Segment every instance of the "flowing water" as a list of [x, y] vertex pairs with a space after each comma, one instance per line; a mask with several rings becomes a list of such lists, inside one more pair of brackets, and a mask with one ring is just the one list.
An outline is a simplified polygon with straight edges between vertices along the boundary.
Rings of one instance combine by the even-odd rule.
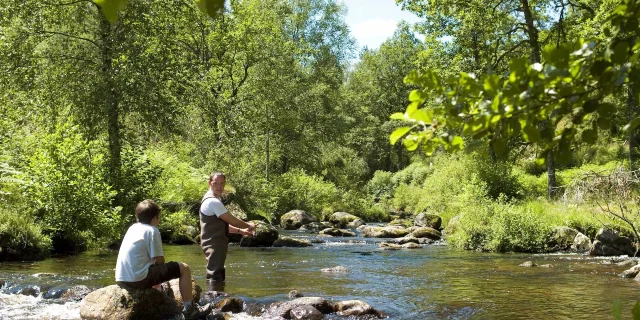
[[[307, 296], [319, 296], [336, 300], [356, 299], [363, 300], [385, 313], [392, 319], [612, 319], [613, 302], [619, 298], [623, 304], [623, 318], [631, 318], [631, 310], [636, 300], [640, 300], [640, 283], [616, 276], [627, 268], [613, 265], [610, 258], [592, 258], [581, 255], [492, 254], [463, 251], [440, 245], [431, 245], [412, 250], [383, 251], [377, 247], [380, 240], [367, 238], [327, 238], [326, 242], [305, 248], [243, 248], [231, 244], [227, 260], [227, 282], [225, 290], [250, 302], [265, 303], [286, 299], [289, 291], [295, 289]], [[114, 269], [117, 253], [102, 251], [49, 259], [44, 261], [0, 264], [0, 280], [7, 281], [0, 293], [0, 319], [79, 319], [80, 302], [63, 302], [59, 300], [13, 294], [20, 285], [37, 284], [45, 291], [49, 288], [64, 285], [85, 285], [93, 289], [113, 284]], [[204, 257], [198, 245], [184, 246], [164, 245], [166, 259], [189, 263], [196, 279], [202, 287], [206, 288], [204, 277]], [[319, 269], [343, 265], [349, 269], [349, 273], [323, 273]], [[527, 260], [535, 261], [538, 265], [551, 264], [551, 268], [536, 267], [526, 268], [518, 265]], [[288, 234], [313, 239], [313, 235], [293, 232]], [[233, 319], [254, 319], [245, 314], [237, 314]]]

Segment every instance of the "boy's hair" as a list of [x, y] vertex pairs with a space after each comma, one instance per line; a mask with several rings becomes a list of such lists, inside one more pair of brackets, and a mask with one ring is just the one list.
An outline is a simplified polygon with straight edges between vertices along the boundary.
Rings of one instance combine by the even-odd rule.
[[213, 181], [215, 177], [221, 176], [222, 177], [226, 179], [225, 175], [221, 172], [214, 172], [210, 174], [209, 182]]
[[150, 224], [153, 218], [159, 216], [161, 209], [153, 200], [147, 199], [137, 204], [135, 211], [136, 219], [141, 223]]

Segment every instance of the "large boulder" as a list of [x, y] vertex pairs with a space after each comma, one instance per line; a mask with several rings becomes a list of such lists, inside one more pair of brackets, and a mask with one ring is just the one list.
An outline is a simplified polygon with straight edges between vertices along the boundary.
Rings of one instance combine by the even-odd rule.
[[167, 319], [181, 316], [181, 309], [178, 305], [175, 300], [155, 289], [135, 290], [131, 290], [123, 288], [117, 285], [111, 285], [89, 293], [83, 300], [80, 311], [80, 318], [87, 320], [122, 320], [145, 319]]
[[408, 228], [413, 226], [413, 221], [412, 221], [408, 219], [395, 219], [388, 223], [388, 226], [399, 226], [403, 227]]
[[376, 317], [382, 318], [383, 316], [380, 312], [372, 307], [367, 303], [363, 301], [359, 300], [348, 300], [344, 301], [333, 303], [333, 310], [339, 314], [343, 316], [353, 316], [358, 317], [368, 315], [372, 315]]
[[298, 239], [290, 237], [281, 237], [273, 243], [273, 247], [303, 247], [312, 246], [311, 242], [309, 240], [303, 239]]
[[233, 297], [225, 297], [215, 303], [215, 308], [218, 309], [223, 312], [239, 313], [242, 312], [245, 304], [243, 300], [239, 298]]
[[566, 251], [570, 249], [573, 244], [576, 237], [579, 233], [579, 231], [575, 229], [565, 226], [560, 226], [552, 229], [549, 234], [547, 242], [547, 247], [551, 252], [560, 251]]
[[361, 219], [357, 219], [352, 221], [347, 224], [347, 228], [354, 229], [356, 229], [361, 226], [366, 225], [365, 221]]
[[361, 235], [365, 237], [380, 238], [398, 238], [403, 237], [409, 234], [409, 230], [405, 228], [397, 226], [375, 227], [368, 226], [361, 229]]
[[178, 245], [186, 245], [195, 244], [200, 234], [200, 230], [193, 226], [185, 226], [179, 230], [174, 231], [170, 236], [171, 243]]
[[308, 224], [304, 225], [299, 228], [299, 230], [304, 231], [318, 232], [324, 229], [333, 227], [332, 226], [332, 224], [328, 222], [312, 222]]
[[302, 210], [293, 210], [286, 213], [280, 217], [280, 225], [282, 229], [289, 230], [294, 230], [298, 229], [302, 226], [313, 222], [317, 222], [317, 219], [312, 215]]
[[323, 298], [319, 297], [302, 297], [292, 300], [288, 301], [276, 302], [271, 305], [267, 310], [267, 315], [279, 317], [287, 319], [291, 319], [291, 311], [295, 308], [301, 306], [310, 306], [314, 308], [324, 314], [331, 313], [334, 309], [332, 305], [327, 301]]
[[357, 235], [353, 232], [348, 230], [335, 228], [328, 228], [323, 230], [318, 234], [325, 235], [329, 235], [339, 237], [354, 237]]
[[343, 228], [347, 227], [351, 222], [361, 219], [356, 216], [345, 212], [334, 212], [329, 218], [329, 222], [331, 222], [335, 227], [339, 228]]
[[589, 254], [593, 256], [607, 256], [626, 255], [633, 256], [636, 250], [630, 238], [621, 236], [615, 231], [607, 229], [600, 229], [596, 236], [596, 240], [592, 245]]
[[434, 240], [429, 238], [419, 238], [413, 237], [411, 234], [404, 237], [394, 239], [394, 242], [401, 245], [404, 245], [408, 243], [421, 244], [430, 244], [434, 243]]
[[441, 238], [441, 233], [437, 230], [433, 228], [429, 227], [417, 227], [411, 234], [412, 237], [417, 238], [426, 238], [434, 240], [440, 240]]
[[[180, 307], [182, 307], [183, 301], [182, 294], [181, 296], [179, 285], [179, 279], [175, 279], [162, 283], [160, 287], [160, 291], [164, 293], [169, 297], [174, 299]], [[201, 287], [196, 283], [195, 279], [192, 278], [192, 294], [193, 298], [192, 302], [196, 303], [200, 301], [200, 298], [202, 291]]]
[[625, 278], [635, 278], [640, 272], [640, 265], [636, 265], [622, 272], [619, 276]]
[[441, 228], [442, 221], [441, 217], [435, 214], [425, 213], [420, 213], [415, 217], [414, 222], [415, 226], [424, 227], [429, 227], [438, 230], [442, 229]]
[[297, 306], [291, 309], [290, 314], [291, 319], [296, 320], [320, 320], [324, 319], [324, 315], [318, 310], [312, 306], [308, 305], [304, 305], [300, 306]]
[[260, 221], [253, 221], [256, 225], [255, 235], [253, 237], [249, 236], [244, 236], [240, 242], [240, 246], [245, 247], [270, 247], [279, 237], [277, 229], [273, 226], [264, 222]]
[[591, 240], [585, 235], [581, 233], [578, 233], [575, 237], [571, 246], [571, 251], [576, 252], [582, 253], [589, 252], [590, 248], [591, 248], [592, 244]]

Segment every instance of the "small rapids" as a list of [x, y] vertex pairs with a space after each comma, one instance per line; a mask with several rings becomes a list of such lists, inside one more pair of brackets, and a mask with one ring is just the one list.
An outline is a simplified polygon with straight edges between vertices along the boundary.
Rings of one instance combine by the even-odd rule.
[[[613, 264], [621, 258], [596, 258], [575, 254], [504, 254], [482, 253], [457, 250], [444, 245], [424, 245], [419, 249], [386, 251], [378, 247], [382, 239], [360, 238], [322, 238], [293, 231], [284, 235], [307, 239], [315, 244], [311, 248], [243, 248], [231, 244], [227, 260], [227, 281], [225, 291], [244, 300], [248, 305], [265, 306], [273, 302], [287, 300], [288, 291], [296, 290], [308, 297], [317, 296], [335, 300], [362, 300], [388, 315], [390, 319], [410, 320], [417, 319], [599, 319], [610, 318], [615, 300], [622, 301], [623, 316], [630, 315], [635, 302], [640, 299], [640, 283], [617, 276], [627, 268]], [[117, 253], [110, 251], [95, 251], [73, 256], [58, 257], [36, 262], [0, 263], [0, 319], [79, 319], [80, 300], [86, 290], [94, 290], [114, 283], [114, 269]], [[164, 245], [167, 261], [180, 261], [190, 264], [195, 280], [206, 290], [204, 257], [198, 245], [182, 246]], [[349, 272], [329, 273], [320, 270], [338, 266], [345, 267]], [[233, 315], [232, 319], [269, 319], [240, 313]], [[526, 261], [534, 261], [537, 265], [550, 264], [550, 268], [518, 266]], [[77, 295], [63, 295], [71, 287]]]

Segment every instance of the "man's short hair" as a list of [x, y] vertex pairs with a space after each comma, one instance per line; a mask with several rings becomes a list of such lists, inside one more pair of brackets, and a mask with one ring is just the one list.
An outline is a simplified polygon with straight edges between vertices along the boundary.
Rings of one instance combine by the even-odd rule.
[[226, 179], [225, 175], [223, 174], [225, 173], [219, 172], [214, 172], [210, 174], [209, 182], [213, 181], [216, 177], [220, 176]]
[[153, 218], [159, 216], [161, 209], [153, 200], [147, 199], [137, 204], [135, 211], [136, 219], [141, 223], [150, 224]]

